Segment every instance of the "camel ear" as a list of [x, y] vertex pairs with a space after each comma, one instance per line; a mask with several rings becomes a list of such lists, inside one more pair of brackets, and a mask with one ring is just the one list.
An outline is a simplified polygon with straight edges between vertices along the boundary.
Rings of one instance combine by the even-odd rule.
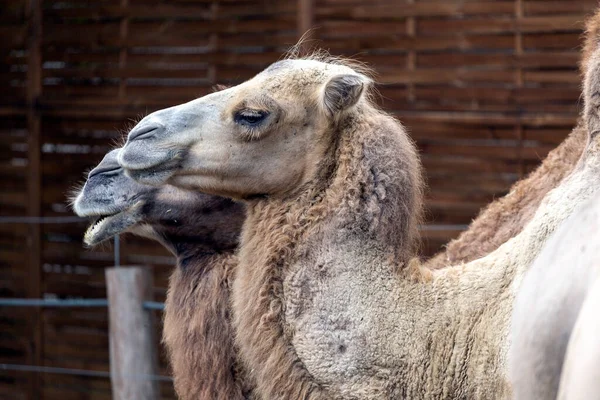
[[324, 108], [329, 115], [333, 116], [353, 106], [358, 102], [364, 91], [365, 86], [370, 82], [365, 76], [348, 74], [344, 74], [335, 76], [328, 81], [324, 88], [323, 99]]

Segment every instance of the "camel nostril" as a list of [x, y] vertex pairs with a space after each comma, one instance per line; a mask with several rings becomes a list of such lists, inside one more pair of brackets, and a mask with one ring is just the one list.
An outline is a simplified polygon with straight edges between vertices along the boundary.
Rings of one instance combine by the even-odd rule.
[[129, 141], [146, 138], [150, 137], [164, 128], [163, 126], [155, 124], [150, 124], [152, 125], [138, 126], [134, 127], [130, 132], [128, 136]]
[[97, 167], [90, 171], [88, 175], [88, 179], [89, 179], [101, 174], [106, 175], [115, 175], [121, 172], [123, 168], [119, 165], [115, 165], [117, 166], [108, 166], [100, 168]]

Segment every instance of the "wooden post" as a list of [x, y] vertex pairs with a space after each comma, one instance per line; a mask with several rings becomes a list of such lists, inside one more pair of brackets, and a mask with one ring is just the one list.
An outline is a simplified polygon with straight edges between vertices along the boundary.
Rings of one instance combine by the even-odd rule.
[[298, 38], [302, 38], [309, 30], [313, 28], [314, 22], [314, 0], [298, 0], [297, 5], [298, 9], [297, 16], [297, 22]]
[[[28, 0], [26, 4], [26, 15], [28, 27], [28, 38], [27, 49], [28, 53], [27, 66], [27, 117], [28, 141], [27, 214], [32, 217], [37, 217], [42, 214], [41, 205], [41, 159], [40, 153], [41, 143], [41, 119], [39, 107], [39, 102], [42, 91], [41, 74], [42, 64], [41, 47], [42, 25], [42, 15], [41, 0]], [[30, 224], [28, 228], [28, 247], [27, 251], [28, 267], [27, 293], [30, 298], [42, 298], [41, 245], [41, 232], [39, 224]], [[29, 348], [29, 365], [43, 366], [43, 328], [41, 307], [32, 308], [29, 318], [29, 329], [31, 333], [31, 340]], [[41, 381], [39, 373], [32, 372], [28, 384], [28, 398], [34, 400], [42, 399]]]
[[[121, 18], [120, 25], [120, 31], [119, 36], [120, 40], [119, 61], [119, 69], [121, 69], [121, 74], [119, 81], [119, 88], [118, 95], [121, 100], [125, 97], [126, 85], [126, 78], [124, 75], [122, 70], [126, 67], [128, 54], [127, 39], [129, 31], [129, 16]], [[121, 10], [125, 11], [129, 4], [129, 0], [121, 0], [120, 4]]]
[[110, 369], [113, 398], [117, 400], [153, 400], [158, 398], [158, 384], [151, 378], [157, 375], [157, 361], [154, 319], [151, 311], [145, 310], [143, 306], [144, 301], [151, 301], [153, 284], [151, 269], [142, 267], [121, 267], [106, 269], [107, 294], [109, 306]]

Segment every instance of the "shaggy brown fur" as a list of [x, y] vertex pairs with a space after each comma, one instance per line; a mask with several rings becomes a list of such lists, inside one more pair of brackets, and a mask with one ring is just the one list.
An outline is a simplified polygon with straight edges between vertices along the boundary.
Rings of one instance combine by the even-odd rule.
[[491, 203], [482, 210], [466, 231], [462, 232], [458, 238], [449, 242], [445, 249], [426, 262], [426, 266], [434, 269], [463, 262], [468, 262], [482, 257], [490, 253], [511, 238], [517, 235], [532, 218], [541, 201], [549, 191], [558, 186], [565, 176], [571, 172], [580, 158], [588, 138], [586, 128], [580, 124], [571, 133], [557, 148], [550, 152], [541, 165], [527, 177], [515, 183], [510, 190], [509, 194]]
[[[250, 390], [250, 385], [237, 361], [237, 352], [234, 342], [234, 333], [230, 316], [230, 287], [237, 260], [234, 251], [244, 215], [242, 206], [208, 195], [199, 198], [184, 198], [177, 202], [172, 201], [178, 192], [160, 194], [154, 199], [153, 210], [146, 208], [148, 215], [145, 222], [153, 228], [156, 237], [177, 255], [177, 266], [170, 278], [164, 313], [163, 341], [168, 351], [170, 363], [173, 371], [174, 385], [179, 398], [183, 400], [231, 400], [248, 398]], [[178, 226], [177, 221], [183, 221], [182, 226]]]
[[236, 362], [236, 351], [233, 342], [234, 333], [229, 314], [229, 287], [237, 259], [233, 254], [217, 254], [192, 260], [186, 268], [177, 268], [170, 278], [168, 294], [165, 306], [163, 340], [167, 346], [175, 380], [176, 392], [181, 399], [221, 399], [225, 400], [246, 398], [249, 390], [244, 378], [243, 372]]

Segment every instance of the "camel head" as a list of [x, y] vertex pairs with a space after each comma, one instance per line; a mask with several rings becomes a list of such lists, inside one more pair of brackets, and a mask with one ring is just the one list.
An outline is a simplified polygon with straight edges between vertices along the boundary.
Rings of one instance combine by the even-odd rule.
[[311, 179], [319, 169], [319, 164], [334, 140], [335, 126], [344, 115], [365, 101], [371, 81], [365, 74], [340, 62], [314, 57], [310, 59], [287, 59], [275, 63], [251, 79], [241, 84], [180, 105], [157, 111], [145, 117], [129, 132], [126, 143], [117, 159], [132, 178], [144, 184], [157, 185], [170, 183], [180, 187], [242, 199], [264, 196], [284, 196]]
[[96, 168], [90, 172], [84, 186], [75, 193], [73, 207], [77, 215], [90, 218], [92, 222], [83, 239], [88, 246], [96, 245], [119, 233], [128, 232], [151, 238], [160, 242], [178, 256], [187, 255], [191, 251], [209, 251], [232, 250], [237, 246], [238, 238], [245, 214], [242, 205], [225, 198], [181, 190], [168, 185], [158, 188], [138, 183], [126, 175], [117, 162], [117, 157], [120, 150], [116, 149], [108, 153]]

